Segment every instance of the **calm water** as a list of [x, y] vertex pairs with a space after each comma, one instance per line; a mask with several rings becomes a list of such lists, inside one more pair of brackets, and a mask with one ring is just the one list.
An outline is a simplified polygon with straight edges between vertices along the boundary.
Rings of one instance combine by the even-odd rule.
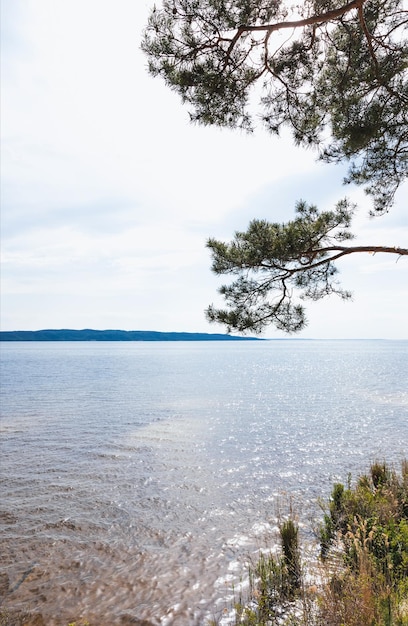
[[[276, 514], [291, 498], [306, 520], [318, 512], [317, 499], [329, 495], [333, 480], [347, 480], [347, 474], [364, 471], [372, 459], [386, 460], [397, 465], [408, 449], [408, 342], [376, 341], [275, 341], [235, 343], [5, 343], [1, 344], [1, 492], [0, 515], [1, 543], [0, 583], [4, 608], [42, 613], [46, 624], [65, 624], [82, 616], [98, 626], [144, 622], [156, 625], [202, 626], [208, 617], [222, 611], [232, 583], [238, 581], [251, 555], [276, 541]], [[303, 530], [304, 542], [312, 538], [307, 523]]]

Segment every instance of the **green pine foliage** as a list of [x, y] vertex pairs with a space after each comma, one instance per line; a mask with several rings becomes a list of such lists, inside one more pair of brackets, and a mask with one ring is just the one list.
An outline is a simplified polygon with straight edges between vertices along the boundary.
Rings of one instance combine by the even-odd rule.
[[[191, 120], [206, 125], [215, 125], [251, 131], [259, 118], [271, 133], [278, 134], [284, 125], [291, 129], [295, 143], [315, 147], [323, 161], [349, 161], [350, 167], [347, 181], [363, 185], [374, 200], [374, 212], [381, 213], [390, 208], [396, 190], [408, 173], [408, 103], [406, 17], [402, 0], [307, 0], [293, 5], [285, 0], [163, 0], [160, 8], [153, 7], [141, 46], [148, 57], [150, 73], [162, 78], [171, 89], [175, 90], [189, 107]], [[261, 93], [259, 109], [255, 111], [252, 104], [254, 90]]]
[[304, 328], [307, 322], [303, 301], [316, 300], [335, 294], [344, 299], [351, 299], [351, 293], [342, 289], [337, 279], [338, 269], [334, 262], [346, 255], [359, 252], [384, 252], [408, 256], [408, 249], [391, 247], [353, 246], [343, 245], [354, 237], [350, 230], [354, 207], [346, 199], [337, 203], [334, 210], [319, 212], [316, 206], [301, 201], [296, 204], [296, 219], [282, 224], [269, 222], [265, 220], [252, 220], [246, 232], [236, 232], [233, 240], [229, 244], [212, 238], [206, 243], [212, 254], [212, 271], [218, 275], [224, 274], [236, 277], [231, 284], [219, 288], [228, 308], [222, 309], [211, 306], [206, 310], [207, 320], [225, 325], [228, 331], [250, 332], [261, 333], [268, 324], [274, 324], [277, 329], [292, 333], [298, 332]]
[[[273, 134], [278, 135], [283, 127], [290, 127], [295, 145], [314, 147], [323, 162], [348, 163], [348, 173], [344, 182], [361, 185], [373, 200], [372, 215], [379, 215], [390, 210], [397, 190], [408, 175], [408, 72], [407, 14], [403, 0], [307, 0], [300, 3], [276, 0], [162, 0], [161, 5], [152, 9], [141, 45], [148, 59], [150, 73], [163, 79], [188, 107], [192, 122], [251, 131], [259, 120]], [[286, 332], [300, 332], [307, 322], [303, 304], [292, 297], [297, 290], [301, 299], [317, 300], [333, 293], [349, 299], [350, 294], [339, 287], [335, 277], [338, 268], [332, 262], [345, 254], [362, 251], [408, 254], [408, 250], [384, 246], [340, 249], [338, 243], [351, 237], [349, 230], [352, 209], [346, 200], [338, 203], [334, 211], [317, 212], [315, 207], [298, 204], [296, 219], [282, 225], [254, 219], [246, 233], [237, 233], [229, 245], [211, 238], [207, 244], [213, 255], [213, 271], [218, 274], [234, 274], [239, 277], [230, 285], [223, 285], [220, 289], [228, 308], [209, 307], [206, 312], [208, 320], [225, 325], [229, 331], [260, 333], [269, 323]], [[258, 108], [254, 107], [254, 95], [260, 99]]]

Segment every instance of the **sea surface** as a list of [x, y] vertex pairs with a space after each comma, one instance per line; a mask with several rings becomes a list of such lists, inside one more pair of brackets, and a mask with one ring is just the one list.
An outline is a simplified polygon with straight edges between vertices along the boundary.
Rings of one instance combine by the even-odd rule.
[[313, 527], [321, 514], [319, 499], [328, 497], [333, 483], [365, 471], [373, 460], [387, 461], [397, 468], [408, 449], [408, 341], [337, 341], [278, 340], [258, 342], [93, 342], [1, 343], [1, 375], [0, 610], [40, 613], [45, 625], [65, 625], [85, 617], [94, 626], [122, 624], [203, 626], [213, 617], [220, 616], [259, 550], [277, 545], [277, 521], [291, 506], [301, 521], [302, 543], [313, 545]]

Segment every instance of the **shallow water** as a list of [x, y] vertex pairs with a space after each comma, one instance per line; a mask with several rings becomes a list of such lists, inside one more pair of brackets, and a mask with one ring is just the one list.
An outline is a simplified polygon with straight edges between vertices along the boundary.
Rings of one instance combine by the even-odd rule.
[[[408, 342], [376, 341], [300, 341], [179, 343], [2, 343], [1, 350], [2, 419], [1, 424], [1, 490], [0, 519], [2, 564], [0, 582], [3, 608], [41, 613], [46, 624], [65, 624], [82, 616], [98, 626], [146, 621], [155, 625], [198, 626], [223, 610], [233, 582], [238, 583], [249, 559], [260, 548], [276, 543], [276, 515], [291, 499], [306, 521], [318, 513], [317, 498], [329, 496], [333, 480], [347, 480], [347, 474], [364, 471], [372, 459], [386, 460], [397, 465], [408, 448]], [[313, 538], [308, 524], [303, 529], [304, 542]]]

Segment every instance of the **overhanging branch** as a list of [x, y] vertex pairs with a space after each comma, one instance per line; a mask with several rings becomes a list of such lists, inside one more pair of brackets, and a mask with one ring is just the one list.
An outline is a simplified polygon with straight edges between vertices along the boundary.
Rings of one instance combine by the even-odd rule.
[[399, 256], [408, 256], [408, 249], [399, 247], [377, 246], [332, 246], [330, 247], [320, 248], [315, 251], [316, 254], [320, 253], [333, 252], [339, 251], [338, 253], [329, 258], [324, 259], [308, 266], [303, 266], [294, 271], [303, 271], [306, 269], [314, 269], [314, 268], [338, 259], [344, 256], [355, 253], [373, 253], [371, 254], [384, 253], [395, 254]]
[[299, 20], [284, 21], [273, 24], [257, 25], [240, 25], [231, 41], [226, 53], [226, 58], [224, 62], [224, 70], [228, 63], [232, 52], [238, 41], [244, 33], [255, 32], [266, 32], [265, 45], [273, 32], [285, 29], [295, 29], [307, 26], [317, 25], [335, 20], [341, 17], [346, 13], [354, 9], [360, 9], [367, 0], [353, 0], [340, 8], [327, 11], [327, 12]]

